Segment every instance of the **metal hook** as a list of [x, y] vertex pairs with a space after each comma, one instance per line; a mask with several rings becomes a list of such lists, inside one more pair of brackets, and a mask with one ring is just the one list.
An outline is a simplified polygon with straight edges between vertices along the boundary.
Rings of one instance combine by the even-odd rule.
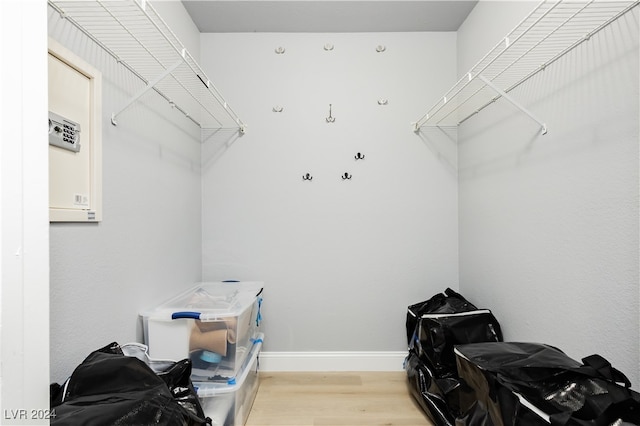
[[362, 160], [366, 157], [364, 155], [359, 152], [355, 155], [354, 159], [355, 158], [357, 160]]
[[346, 172], [345, 171], [344, 175], [340, 176], [342, 177], [342, 180], [350, 180], [352, 177], [352, 175], [350, 175]]
[[305, 173], [307, 174], [303, 175], [302, 179], [307, 181], [311, 181], [313, 178], [309, 173]]
[[335, 120], [334, 116], [333, 118], [332, 115], [332, 104], [329, 104], [330, 109], [329, 110], [329, 117], [326, 118], [327, 123], [333, 123]]

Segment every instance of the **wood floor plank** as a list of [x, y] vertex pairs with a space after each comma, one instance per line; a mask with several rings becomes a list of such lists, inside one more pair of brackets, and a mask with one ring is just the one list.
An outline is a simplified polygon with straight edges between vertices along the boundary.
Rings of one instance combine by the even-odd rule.
[[260, 372], [260, 386], [252, 409], [245, 426], [383, 426], [387, 425], [410, 426], [427, 426], [432, 424], [410, 394], [405, 372], [338, 372], [334, 373]]

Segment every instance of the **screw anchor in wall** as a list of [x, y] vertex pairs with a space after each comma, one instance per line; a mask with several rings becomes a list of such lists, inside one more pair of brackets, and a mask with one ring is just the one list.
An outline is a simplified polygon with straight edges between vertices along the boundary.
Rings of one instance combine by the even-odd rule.
[[328, 123], [332, 123], [335, 122], [335, 117], [332, 117], [332, 104], [329, 104], [329, 115], [326, 119], [327, 124]]

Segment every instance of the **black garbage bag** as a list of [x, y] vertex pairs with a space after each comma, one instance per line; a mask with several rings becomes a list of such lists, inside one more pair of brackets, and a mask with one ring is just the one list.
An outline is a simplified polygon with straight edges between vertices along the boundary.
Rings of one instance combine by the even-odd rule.
[[[476, 426], [495, 426], [490, 416], [487, 408], [482, 401], [478, 401], [476, 400], [471, 406], [464, 414], [460, 416], [455, 419], [455, 426], [467, 426], [471, 425]], [[535, 423], [530, 423], [531, 425]]]
[[444, 293], [440, 293], [433, 296], [428, 300], [409, 306], [406, 321], [407, 341], [409, 345], [415, 337], [414, 334], [417, 326], [418, 320], [423, 314], [430, 313], [455, 313], [472, 311], [479, 309], [468, 301], [460, 294], [447, 287]]
[[173, 363], [164, 371], [156, 373], [143, 361], [135, 357], [124, 355], [118, 343], [113, 343], [91, 353], [74, 371], [70, 377], [61, 385], [54, 384], [50, 387], [52, 416], [51, 425], [87, 426], [104, 425], [140, 426], [149, 425], [176, 426], [191, 426], [210, 425], [210, 419], [206, 418], [190, 379], [191, 362], [187, 359]]
[[444, 294], [437, 294], [430, 299], [419, 304], [409, 306], [406, 321], [409, 340], [409, 349], [414, 351], [424, 362], [430, 365], [435, 375], [439, 377], [457, 377], [456, 370], [456, 360], [453, 351], [455, 345], [482, 342], [498, 342], [503, 340], [500, 324], [489, 309], [479, 309], [458, 293], [447, 287]]
[[448, 288], [443, 293], [437, 294], [425, 301], [408, 307], [406, 322], [407, 337], [409, 345], [409, 354], [405, 361], [405, 366], [412, 394], [430, 419], [438, 426], [454, 426], [456, 417], [465, 413], [460, 410], [460, 398], [470, 399], [467, 393], [472, 392], [458, 377], [454, 352], [454, 346], [460, 344], [503, 340], [499, 323], [488, 309], [479, 309], [458, 293]]
[[[489, 342], [457, 346], [455, 350], [459, 375], [475, 393], [472, 398], [461, 399], [461, 411], [478, 409], [473, 405], [480, 401], [494, 426], [535, 425], [605, 426], [627, 424], [640, 425], [640, 394], [630, 389], [630, 381], [599, 354], [584, 358], [581, 363], [569, 357], [556, 347], [537, 343], [519, 343]], [[476, 426], [473, 422], [460, 424]]]
[[457, 416], [461, 414], [459, 402], [462, 399], [467, 399], [471, 396], [462, 397], [461, 394], [473, 392], [466, 384], [455, 377], [449, 377], [441, 378], [436, 376], [425, 362], [421, 361], [415, 353], [411, 351], [405, 361], [405, 368], [408, 378], [410, 391], [420, 406], [434, 424], [440, 426], [454, 426]]

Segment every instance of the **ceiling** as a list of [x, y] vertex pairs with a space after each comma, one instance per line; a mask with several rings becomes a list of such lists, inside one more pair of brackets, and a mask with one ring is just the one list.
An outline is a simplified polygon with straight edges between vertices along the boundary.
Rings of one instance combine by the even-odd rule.
[[319, 33], [342, 32], [402, 32], [425, 31], [456, 31], [476, 4], [477, 0], [468, 1], [462, 0], [181, 0], [201, 33], [229, 32], [310, 32]]

